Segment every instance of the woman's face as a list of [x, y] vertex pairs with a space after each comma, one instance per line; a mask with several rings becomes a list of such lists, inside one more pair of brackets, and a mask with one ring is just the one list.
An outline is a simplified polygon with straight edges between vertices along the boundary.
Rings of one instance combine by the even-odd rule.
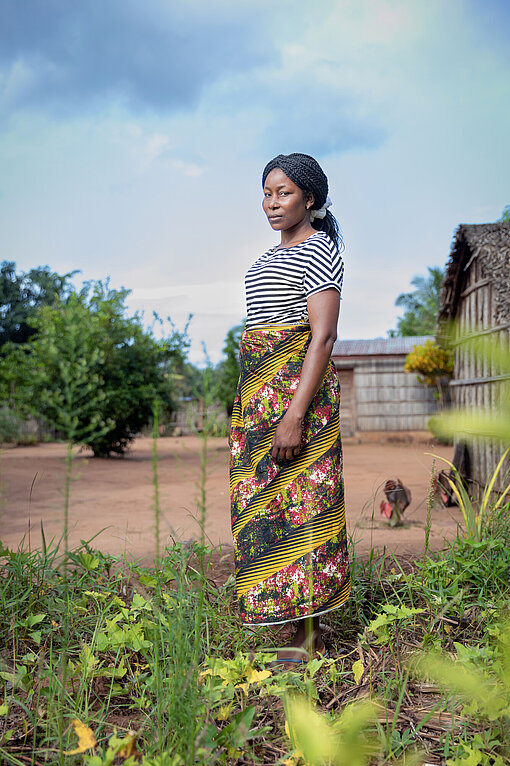
[[314, 201], [313, 194], [303, 192], [295, 183], [290, 180], [280, 168], [274, 168], [267, 176], [264, 186], [263, 208], [273, 229], [279, 231], [284, 231], [305, 222], [309, 223], [309, 213]]

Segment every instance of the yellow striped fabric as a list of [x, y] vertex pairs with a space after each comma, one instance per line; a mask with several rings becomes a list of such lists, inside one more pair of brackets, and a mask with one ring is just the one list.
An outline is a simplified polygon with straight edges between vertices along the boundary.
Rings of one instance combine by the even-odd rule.
[[246, 405], [259, 390], [263, 385], [271, 381], [276, 374], [289, 359], [303, 349], [308, 341], [308, 333], [297, 333], [279, 347], [274, 353], [269, 355], [243, 382], [241, 386], [241, 405], [243, 410]]
[[241, 346], [241, 375], [232, 412], [230, 443], [231, 452], [230, 475], [232, 526], [236, 556], [236, 582], [241, 620], [247, 624], [268, 624], [284, 622], [330, 611], [346, 601], [350, 594], [343, 488], [339, 413], [340, 391], [334, 368], [329, 365], [303, 422], [301, 453], [290, 461], [275, 461], [271, 455], [271, 444], [277, 427], [298, 384], [311, 333], [309, 325], [289, 326], [275, 325], [246, 329]]
[[249, 337], [251, 333], [255, 335], [262, 331], [273, 331], [292, 330], [293, 334], [290, 338], [279, 345], [277, 353], [268, 355], [247, 377], [241, 386], [241, 398], [235, 400], [231, 418], [231, 428], [243, 427], [243, 409], [246, 404], [260, 389], [264, 385], [272, 380], [275, 375], [292, 356], [302, 351], [309, 338], [310, 332], [310, 325], [287, 326], [281, 325], [258, 327], [254, 329], [245, 331], [245, 336]]
[[[321, 614], [327, 611], [330, 611], [339, 607], [347, 601], [351, 592], [351, 581], [349, 575], [345, 579], [339, 592], [327, 602], [316, 610], [316, 614]], [[311, 616], [313, 616], [313, 612]]]
[[281, 470], [275, 479], [257, 494], [253, 500], [243, 511], [236, 520], [232, 527], [234, 541], [243, 528], [259, 511], [263, 510], [272, 499], [303, 472], [309, 468], [317, 458], [321, 456], [335, 444], [340, 432], [339, 412], [337, 412], [331, 421], [308, 443], [299, 456]]
[[277, 424], [274, 424], [268, 431], [266, 435], [262, 438], [256, 448], [250, 452], [250, 466], [246, 466], [236, 468], [231, 472], [230, 485], [231, 492], [241, 481], [254, 476], [258, 465], [260, 461], [269, 450]]
[[285, 539], [274, 545], [270, 551], [237, 573], [236, 578], [237, 591], [239, 596], [245, 593], [251, 588], [338, 535], [345, 521], [345, 510], [343, 501], [334, 507], [306, 522], [301, 525]]

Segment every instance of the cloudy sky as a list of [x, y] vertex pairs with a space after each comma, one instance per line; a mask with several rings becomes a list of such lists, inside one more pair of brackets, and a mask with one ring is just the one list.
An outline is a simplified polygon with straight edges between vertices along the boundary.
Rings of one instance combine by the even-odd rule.
[[384, 337], [399, 313], [393, 303], [414, 276], [446, 261], [453, 232], [458, 223], [495, 221], [510, 201], [510, 2], [502, 0], [277, 0], [0, 0], [0, 212], [1, 260], [14, 260], [22, 271], [45, 263], [58, 272], [81, 269], [81, 279], [111, 279], [112, 286], [131, 288], [130, 309], [170, 316], [180, 328], [191, 312], [192, 361], [203, 361], [202, 341], [213, 361], [219, 360], [225, 331], [244, 317], [243, 275], [256, 256], [277, 241], [261, 210], [260, 172], [266, 161], [279, 152], [303, 151], [317, 156], [329, 177], [333, 209], [344, 231], [346, 272], [340, 324], [340, 338]]

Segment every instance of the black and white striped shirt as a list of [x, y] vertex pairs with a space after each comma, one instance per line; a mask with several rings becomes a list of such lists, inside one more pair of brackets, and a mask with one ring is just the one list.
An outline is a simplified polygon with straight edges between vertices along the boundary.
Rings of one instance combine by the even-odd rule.
[[323, 231], [317, 231], [304, 241], [291, 247], [278, 249], [272, 248], [258, 258], [248, 271], [245, 278], [247, 312], [246, 328], [264, 324], [291, 324], [308, 323], [307, 298], [316, 293], [329, 288], [335, 288], [341, 295], [344, 268], [342, 259], [337, 247]]

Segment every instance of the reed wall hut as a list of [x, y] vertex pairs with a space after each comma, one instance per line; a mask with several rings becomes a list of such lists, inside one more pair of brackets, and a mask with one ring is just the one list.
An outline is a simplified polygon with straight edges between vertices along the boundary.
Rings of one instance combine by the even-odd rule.
[[[454, 338], [455, 357], [453, 378], [450, 383], [452, 406], [497, 411], [504, 386], [510, 385], [510, 375], [501, 370], [494, 359], [478, 357], [467, 351], [466, 339], [481, 336], [496, 338], [510, 348], [510, 223], [499, 222], [490, 224], [460, 225], [455, 232], [440, 298], [440, 322], [454, 320]], [[492, 475], [503, 452], [503, 446], [499, 441], [479, 441], [465, 445], [463, 467], [465, 472], [476, 488], [484, 487], [488, 479]], [[510, 470], [508, 460], [497, 486], [502, 489], [504, 477]], [[456, 436], [456, 447], [462, 444], [462, 433]]]
[[437, 402], [431, 390], [418, 381], [416, 374], [404, 372], [405, 359], [415, 345], [421, 345], [432, 338], [428, 336], [414, 336], [382, 339], [360, 340], [340, 340], [335, 343], [332, 357], [342, 388], [341, 409], [342, 434], [346, 436], [362, 435], [371, 432], [409, 432], [426, 430], [428, 420], [437, 409]]

